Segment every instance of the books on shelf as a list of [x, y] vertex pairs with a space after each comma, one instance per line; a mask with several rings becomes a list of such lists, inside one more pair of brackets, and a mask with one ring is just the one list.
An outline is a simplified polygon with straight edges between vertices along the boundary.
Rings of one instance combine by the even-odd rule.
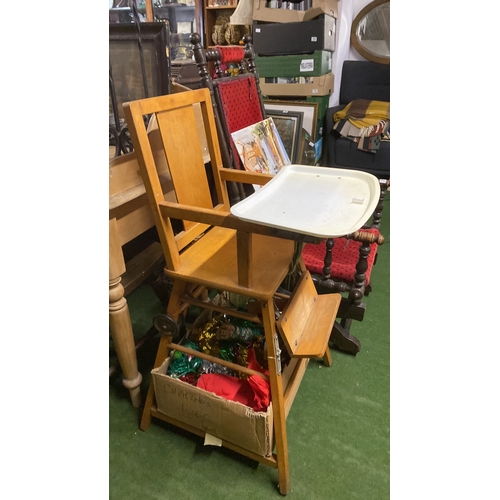
[[272, 118], [271, 117], [257, 123], [235, 132], [231, 133], [232, 138], [239, 155], [246, 170], [253, 172], [276, 174], [282, 167], [291, 163]]

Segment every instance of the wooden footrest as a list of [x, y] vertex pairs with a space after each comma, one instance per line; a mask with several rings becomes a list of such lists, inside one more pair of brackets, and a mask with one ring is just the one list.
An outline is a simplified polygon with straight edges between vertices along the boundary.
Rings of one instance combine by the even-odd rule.
[[312, 279], [310, 273], [306, 271], [288, 303], [285, 307], [282, 314], [277, 323], [278, 328], [283, 337], [286, 347], [292, 357], [322, 357], [328, 345], [328, 341], [336, 318], [341, 299], [341, 295], [337, 293], [318, 295]]

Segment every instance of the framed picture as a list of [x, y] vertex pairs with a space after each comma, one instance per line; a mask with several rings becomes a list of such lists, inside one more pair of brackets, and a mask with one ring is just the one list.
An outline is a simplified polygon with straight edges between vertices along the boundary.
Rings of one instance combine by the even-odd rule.
[[231, 133], [233, 141], [244, 166], [246, 171], [272, 174], [276, 174], [284, 166], [290, 164], [290, 160], [280, 136], [276, 128], [272, 117], [269, 117], [264, 120], [237, 131]]
[[169, 48], [169, 31], [164, 23], [158, 22], [148, 23], [140, 23], [140, 30], [142, 50], [142, 58], [144, 62], [144, 76], [142, 69], [138, 30], [135, 23], [126, 24], [114, 23], [109, 23], [109, 60], [110, 82], [110, 101], [116, 102], [116, 112], [120, 118], [124, 119], [122, 104], [129, 101], [171, 93], [171, 72], [170, 61], [167, 55]]
[[301, 135], [303, 118], [303, 112], [284, 110], [266, 110], [266, 117], [272, 117], [284, 147], [292, 163], [297, 163], [300, 161], [299, 152], [299, 143]]
[[265, 100], [263, 101], [266, 113], [274, 111], [287, 112], [302, 112], [303, 114], [302, 126], [309, 135], [310, 137], [315, 138], [317, 130], [318, 106], [317, 102], [298, 101], [276, 100]]

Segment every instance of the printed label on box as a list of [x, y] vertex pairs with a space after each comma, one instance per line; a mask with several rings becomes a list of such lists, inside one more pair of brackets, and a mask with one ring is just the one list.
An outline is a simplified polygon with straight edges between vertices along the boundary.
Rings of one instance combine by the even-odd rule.
[[314, 71], [314, 59], [302, 59], [300, 63], [300, 72], [307, 72]]

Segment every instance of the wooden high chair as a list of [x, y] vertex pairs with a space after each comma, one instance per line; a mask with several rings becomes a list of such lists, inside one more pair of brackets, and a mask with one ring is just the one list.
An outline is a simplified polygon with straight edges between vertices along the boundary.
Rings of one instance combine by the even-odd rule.
[[[290, 488], [286, 419], [310, 358], [323, 358], [326, 365], [332, 365], [328, 341], [340, 302], [340, 293], [318, 295], [299, 253], [295, 258], [301, 277], [291, 297], [285, 297], [277, 291], [291, 269], [297, 242], [319, 241], [319, 238], [243, 220], [231, 214], [227, 186], [228, 181], [262, 185], [271, 180], [273, 176], [223, 168], [210, 93], [206, 88], [188, 92], [145, 99], [124, 104], [125, 113], [164, 253], [166, 263], [165, 274], [173, 280], [173, 287], [166, 314], [177, 321], [192, 305], [233, 315], [262, 325], [264, 330], [273, 416], [274, 454], [261, 456], [244, 448], [237, 442], [222, 441], [222, 445], [278, 470], [279, 492], [287, 494]], [[176, 196], [177, 202], [165, 201], [144, 120], [144, 116], [154, 116], [158, 125]], [[150, 384], [139, 428], [147, 430], [153, 416], [204, 437], [205, 432], [180, 420], [169, 417], [158, 410], [153, 384]], [[226, 291], [249, 298], [255, 307], [250, 311], [225, 310], [222, 306], [203, 301], [201, 296], [208, 290]], [[210, 356], [173, 343], [172, 336], [163, 335], [160, 340], [154, 367], [159, 367], [173, 349], [206, 359]], [[291, 358], [285, 378], [278, 336], [282, 338]], [[276, 313], [276, 298], [287, 299], [282, 314]], [[207, 169], [203, 156], [203, 143], [208, 147], [211, 168]], [[183, 221], [184, 229], [176, 233], [172, 222]], [[220, 365], [235, 368], [232, 363], [216, 358]], [[241, 367], [241, 371], [247, 374], [249, 369]], [[209, 191], [212, 183], [216, 192]]]

